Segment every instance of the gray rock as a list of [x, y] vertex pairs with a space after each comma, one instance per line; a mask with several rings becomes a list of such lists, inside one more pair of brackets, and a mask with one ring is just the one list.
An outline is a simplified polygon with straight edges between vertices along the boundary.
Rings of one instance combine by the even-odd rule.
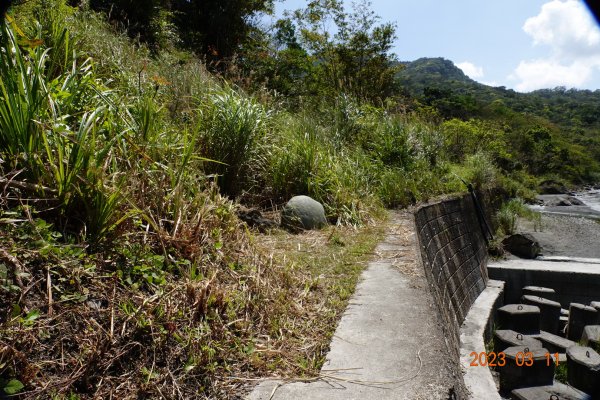
[[571, 206], [573, 205], [570, 201], [566, 199], [563, 199], [554, 204], [556, 206]]
[[540, 193], [545, 194], [563, 194], [567, 192], [568, 190], [562, 183], [552, 180], [547, 180], [543, 182], [542, 182], [539, 187]]
[[549, 201], [546, 205], [551, 206], [581, 206], [585, 205], [581, 200], [574, 196], [568, 195], [566, 196], [561, 196]]
[[576, 206], [585, 206], [585, 203], [579, 199], [573, 196], [572, 195], [569, 199], [571, 205]]
[[516, 234], [509, 236], [502, 241], [504, 248], [509, 252], [519, 257], [529, 259], [533, 259], [541, 254], [541, 247], [539, 244], [531, 234]]
[[241, 220], [245, 222], [248, 226], [257, 228], [259, 231], [264, 232], [268, 231], [268, 230], [277, 226], [276, 222], [270, 219], [264, 217], [260, 211], [256, 209], [250, 209], [240, 206], [236, 213]]
[[281, 225], [286, 228], [294, 231], [318, 229], [327, 225], [327, 222], [323, 205], [310, 197], [302, 195], [303, 196], [296, 196], [289, 200], [285, 207], [283, 209], [281, 215]]

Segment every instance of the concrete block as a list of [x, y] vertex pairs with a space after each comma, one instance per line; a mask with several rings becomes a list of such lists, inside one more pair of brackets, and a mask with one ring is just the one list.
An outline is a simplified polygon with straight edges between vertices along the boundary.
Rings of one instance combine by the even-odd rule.
[[540, 329], [540, 308], [536, 306], [520, 304], [509, 304], [498, 309], [498, 323], [500, 328], [512, 330], [525, 334], [532, 334], [539, 333]]
[[520, 346], [523, 347], [527, 347], [531, 349], [535, 349], [542, 348], [543, 346], [541, 341], [532, 337], [524, 335], [513, 330], [496, 330], [494, 337], [494, 352], [499, 353], [510, 347]]
[[581, 339], [585, 325], [594, 325], [598, 323], [598, 310], [592, 307], [577, 303], [571, 303], [569, 310], [570, 311], [567, 332], [567, 338], [571, 340], [578, 341]]
[[592, 301], [597, 301], [600, 293], [600, 269], [598, 264], [581, 262], [557, 262], [542, 260], [509, 260], [500, 262], [493, 262], [488, 265], [489, 279], [502, 280], [506, 281], [506, 290], [505, 297], [507, 304], [518, 302], [522, 295], [522, 288], [529, 285], [555, 288], [558, 298], [553, 300], [560, 302], [563, 308], [568, 308], [570, 303], [588, 304]]
[[[500, 375], [500, 392], [506, 394], [510, 393], [515, 389], [536, 386], [553, 385], [555, 364], [554, 362], [547, 363], [547, 356], [548, 350], [544, 348], [532, 349], [521, 346], [507, 348], [504, 352], [506, 359], [506, 364], [502, 367], [498, 368]], [[524, 355], [531, 352], [530, 357]]]
[[540, 310], [540, 329], [554, 334], [558, 333], [560, 313], [561, 307], [560, 303], [542, 297], [530, 295], [523, 295], [520, 303], [537, 306]]
[[542, 330], [539, 335], [533, 335], [529, 337], [537, 340], [541, 342], [544, 348], [548, 349], [551, 354], [558, 353], [565, 353], [567, 348], [574, 346], [576, 343], [563, 337]]
[[595, 351], [600, 352], [600, 325], [587, 325], [584, 329], [582, 336], [582, 342], [585, 346], [592, 347]]
[[556, 301], [557, 296], [555, 290], [551, 288], [544, 287], [538, 286], [524, 286], [522, 292], [523, 295], [529, 295], [542, 297], [551, 300]]
[[589, 394], [594, 398], [600, 394], [600, 355], [590, 347], [577, 346], [573, 346], [567, 349], [567, 361], [568, 381], [570, 385]]
[[568, 324], [569, 319], [568, 316], [561, 316], [559, 319], [559, 330], [558, 334], [564, 337], [566, 337], [566, 335]]
[[511, 394], [513, 399], [522, 400], [589, 400], [589, 397], [585, 393], [566, 385], [556, 381], [553, 385], [518, 389], [513, 390]]

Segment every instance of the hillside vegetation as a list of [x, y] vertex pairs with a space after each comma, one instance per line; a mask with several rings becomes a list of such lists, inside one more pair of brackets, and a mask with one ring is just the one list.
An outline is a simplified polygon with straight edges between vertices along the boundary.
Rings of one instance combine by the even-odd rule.
[[[551, 180], [574, 184], [599, 180], [597, 124], [573, 106], [571, 117], [554, 115], [561, 99], [572, 105], [594, 94], [554, 90], [543, 113], [532, 98], [502, 89], [480, 87], [443, 62], [439, 75], [448, 70], [453, 81], [434, 81], [428, 69], [417, 82], [405, 74], [418, 64], [402, 66], [390, 52], [395, 26], [381, 23], [364, 2], [347, 12], [338, 1], [315, 1], [265, 30], [251, 21], [273, 6], [269, 1], [151, 1], [147, 8], [130, 1], [29, 0], [11, 7], [0, 25], [0, 164], [2, 188], [0, 226], [0, 392], [35, 398], [237, 398], [254, 379], [269, 375], [310, 377], [318, 373], [336, 323], [353, 291], [364, 262], [380, 236], [385, 207], [406, 207], [434, 196], [465, 191], [467, 181], [481, 190], [500, 186], [508, 195], [531, 198], [540, 181]], [[236, 216], [242, 205], [273, 213], [293, 195], [306, 194], [322, 202], [331, 226], [323, 232], [296, 236], [277, 230], [266, 236], [252, 231]], [[339, 27], [334, 35], [322, 28], [328, 21]], [[507, 92], [506, 98], [483, 94]]]

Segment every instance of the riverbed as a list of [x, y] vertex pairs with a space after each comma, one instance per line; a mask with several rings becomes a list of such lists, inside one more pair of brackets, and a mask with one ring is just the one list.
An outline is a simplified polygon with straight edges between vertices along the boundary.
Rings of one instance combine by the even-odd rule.
[[[531, 221], [520, 220], [518, 230], [527, 233], [531, 233], [538, 241], [542, 247], [544, 256], [559, 256], [593, 258], [600, 258], [600, 190], [596, 190], [576, 194], [576, 198], [582, 201], [585, 205], [561, 206], [538, 206], [532, 207], [542, 213], [542, 226], [540, 231]], [[543, 195], [538, 198], [547, 204], [552, 203], [553, 198], [558, 199], [567, 197], [567, 195]]]

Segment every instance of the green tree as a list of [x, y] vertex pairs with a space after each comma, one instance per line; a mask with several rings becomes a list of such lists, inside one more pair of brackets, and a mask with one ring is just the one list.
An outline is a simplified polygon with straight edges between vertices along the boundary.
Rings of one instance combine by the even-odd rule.
[[311, 80], [314, 76], [315, 68], [312, 57], [308, 53], [299, 43], [295, 25], [290, 19], [286, 18], [277, 21], [273, 27], [275, 33], [271, 34], [257, 31], [254, 39], [245, 46], [237, 61], [245, 75], [249, 78], [249, 82], [255, 89], [263, 85], [285, 96], [290, 100], [308, 94]]
[[170, 0], [89, 0], [89, 5], [93, 10], [105, 12], [111, 20], [119, 22], [127, 31], [130, 36], [139, 38], [143, 42], [148, 43], [154, 47], [166, 46], [168, 40], [174, 39], [175, 35], [174, 27], [171, 23], [171, 5]]
[[346, 12], [342, 2], [338, 0], [315, 0], [308, 3], [307, 7], [294, 12], [293, 19], [299, 30], [299, 42], [311, 56], [316, 67], [315, 75], [316, 89], [321, 91], [325, 88], [334, 94], [345, 93], [371, 101], [377, 101], [391, 96], [397, 88], [395, 77], [399, 65], [390, 51], [395, 37], [395, 26], [389, 23], [379, 24], [380, 18], [370, 9], [371, 3], [365, 0], [355, 4], [353, 12]]
[[273, 8], [273, 0], [172, 0], [172, 7], [181, 38], [185, 45], [206, 56], [209, 63], [231, 58], [241, 50], [252, 39], [253, 33], [257, 31], [257, 17], [262, 13], [271, 13]]

